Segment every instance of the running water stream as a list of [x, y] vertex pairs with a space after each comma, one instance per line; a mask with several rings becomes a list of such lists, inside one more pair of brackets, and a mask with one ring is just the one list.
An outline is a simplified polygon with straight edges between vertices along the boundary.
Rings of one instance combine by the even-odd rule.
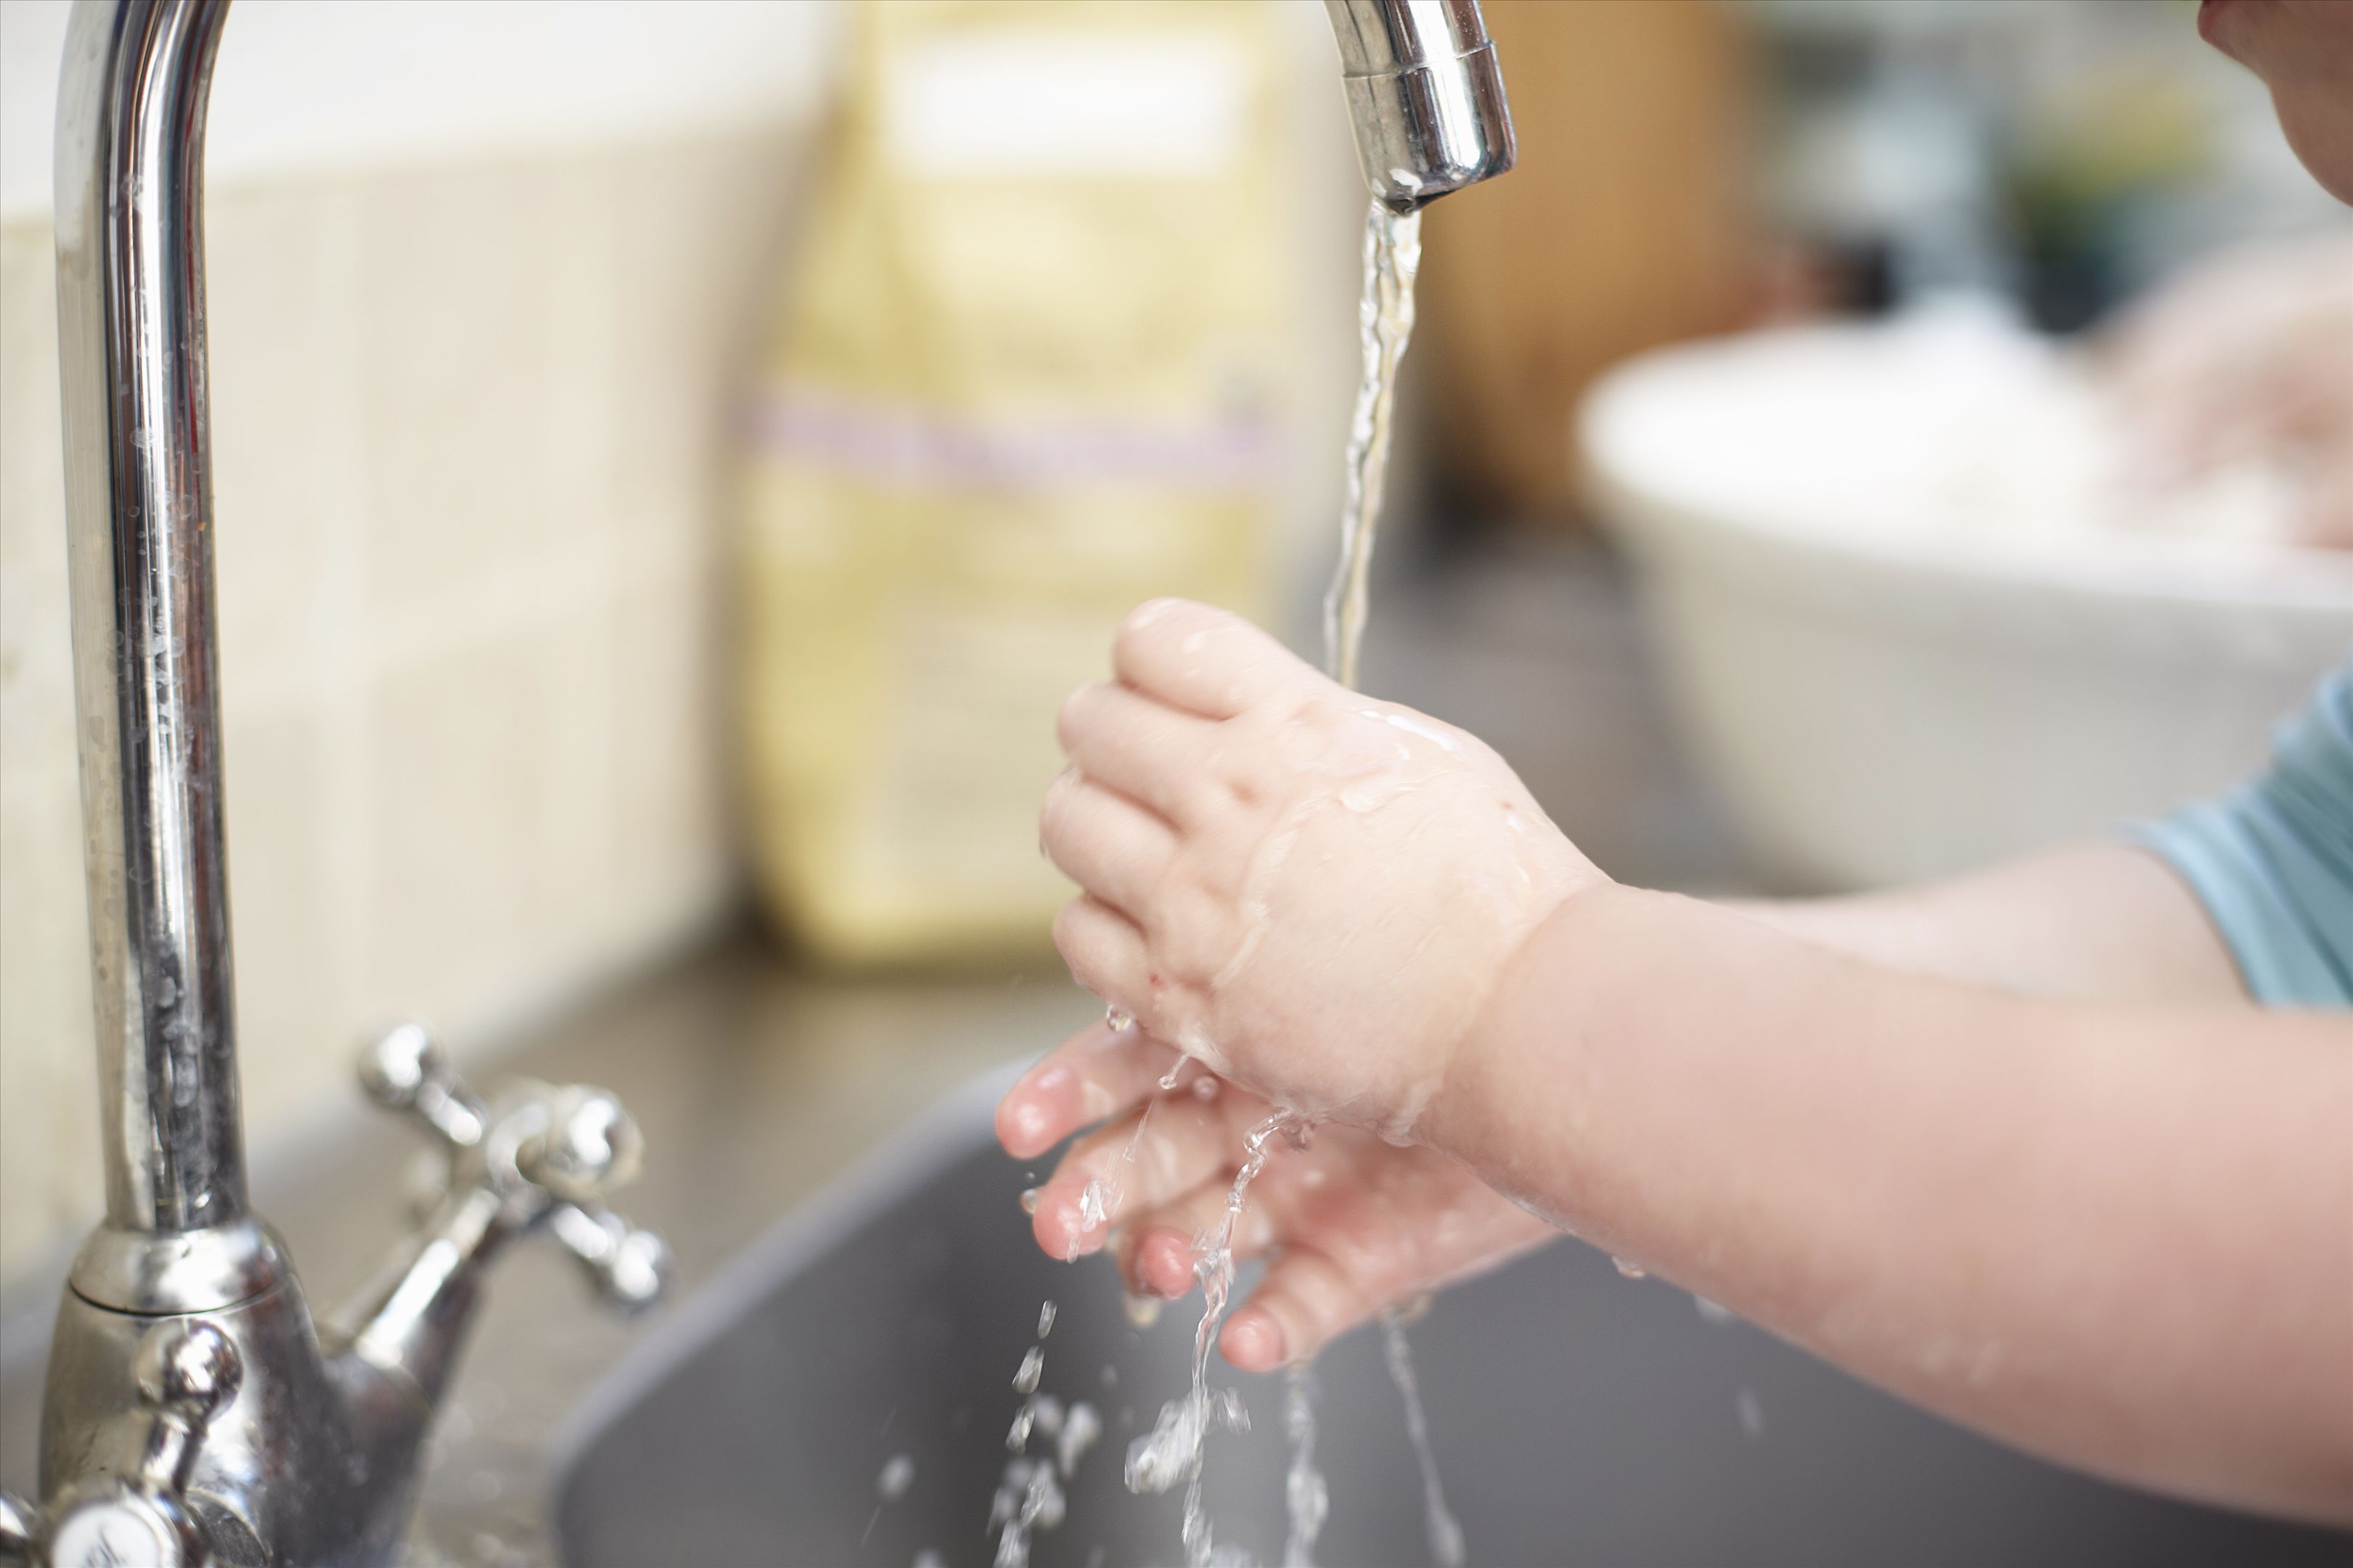
[[1359, 310], [1362, 371], [1348, 441], [1340, 558], [1324, 605], [1326, 672], [1344, 686], [1355, 689], [1368, 602], [1369, 572], [1385, 492], [1398, 366], [1408, 347], [1415, 320], [1414, 289], [1420, 257], [1420, 212], [1398, 216], [1376, 201], [1368, 210], [1363, 248], [1365, 282]]
[[[1324, 603], [1325, 668], [1334, 679], [1355, 688], [1368, 605], [1368, 583], [1390, 452], [1397, 370], [1409, 341], [1414, 320], [1414, 286], [1420, 256], [1419, 212], [1399, 215], [1375, 202], [1367, 215], [1363, 249], [1365, 283], [1359, 311], [1363, 367], [1348, 442], [1340, 559]], [[1207, 1365], [1230, 1297], [1235, 1269], [1231, 1246], [1249, 1187], [1264, 1168], [1278, 1134], [1304, 1145], [1307, 1125], [1291, 1112], [1278, 1111], [1250, 1130], [1219, 1230], [1199, 1241], [1196, 1268], [1205, 1296], [1187, 1395], [1165, 1405], [1154, 1429], [1131, 1444], [1124, 1475], [1129, 1490], [1160, 1492], [1185, 1483], [1182, 1536], [1188, 1568], [1222, 1568], [1247, 1559], [1218, 1549], [1203, 1506], [1201, 1479], [1208, 1430], [1213, 1424], [1247, 1430], [1248, 1415], [1233, 1390], [1209, 1390]], [[1328, 1493], [1314, 1463], [1313, 1393], [1303, 1373], [1287, 1387], [1285, 1427], [1293, 1449], [1285, 1488], [1289, 1529], [1284, 1559], [1287, 1568], [1310, 1568], [1314, 1543], [1328, 1508]], [[1408, 1423], [1423, 1474], [1432, 1552], [1441, 1568], [1459, 1568], [1462, 1539], [1440, 1490], [1400, 1325], [1385, 1318], [1389, 1367], [1406, 1403]], [[1114, 1030], [1125, 1025], [1116, 1008], [1110, 1016]]]

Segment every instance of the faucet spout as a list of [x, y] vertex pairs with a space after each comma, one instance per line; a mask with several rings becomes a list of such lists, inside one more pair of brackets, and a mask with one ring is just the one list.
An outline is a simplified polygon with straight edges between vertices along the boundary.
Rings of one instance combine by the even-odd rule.
[[321, 1336], [284, 1250], [247, 1204], [234, 1025], [215, 611], [202, 220], [204, 135], [211, 73], [229, 0], [76, 0], [60, 80], [56, 165], [56, 237], [71, 616], [108, 1213], [76, 1258], [58, 1308], [41, 1416], [40, 1472], [47, 1517], [0, 1498], [0, 1554], [79, 1564], [136, 1541], [138, 1560], [180, 1568], [388, 1563], [405, 1529], [421, 1445], [480, 1298], [486, 1266], [510, 1239], [543, 1228], [574, 1251], [609, 1300], [638, 1307], [659, 1294], [665, 1258], [659, 1243], [604, 1208], [600, 1195], [635, 1168], [638, 1131], [609, 1095], [523, 1084], [486, 1103], [459, 1084], [420, 1029], [398, 1029], [369, 1049], [362, 1076], [379, 1101], [414, 1111], [453, 1152], [445, 1204], [348, 1336]]
[[[70, 20], [59, 98], [56, 154], [56, 240], [75, 680], [109, 1228], [133, 1237], [235, 1226], [246, 1215], [224, 836], [203, 287], [202, 173], [206, 98], [227, 0], [79, 0]], [[108, 1299], [101, 1304], [142, 1311], [227, 1304]], [[138, 1270], [112, 1270], [79, 1281], [103, 1296]]]
[[1395, 212], [1409, 213], [1446, 194], [1510, 170], [1516, 151], [1503, 79], [1476, 0], [1325, 0], [1342, 59], [1344, 79], [1361, 167], [1374, 198]]

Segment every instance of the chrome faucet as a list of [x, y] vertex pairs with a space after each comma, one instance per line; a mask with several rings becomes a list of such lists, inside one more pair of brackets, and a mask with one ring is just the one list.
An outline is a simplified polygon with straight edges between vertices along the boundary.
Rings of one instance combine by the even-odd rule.
[[281, 1243], [248, 1206], [238, 1104], [223, 813], [204, 306], [201, 178], [207, 91], [227, 0], [79, 0], [69, 27], [57, 123], [56, 236], [73, 642], [107, 1211], [74, 1260], [58, 1313], [41, 1417], [39, 1475], [45, 1511], [0, 1495], [0, 1560], [77, 1568], [213, 1564], [310, 1568], [389, 1562], [406, 1532], [420, 1448], [478, 1300], [487, 1263], [512, 1238], [543, 1229], [572, 1249], [607, 1299], [633, 1309], [659, 1295], [668, 1262], [660, 1242], [605, 1208], [604, 1195], [635, 1173], [640, 1137], [617, 1102], [599, 1089], [516, 1082], [486, 1102], [465, 1089], [421, 1027], [397, 1026], [364, 1051], [360, 1077], [377, 1103], [411, 1113], [447, 1151], [444, 1193], [381, 1280], [329, 1324], [315, 1323]]
[[[202, 237], [202, 154], [211, 69], [229, 0], [78, 0], [69, 29], [57, 124], [56, 234], [74, 659], [105, 1167], [106, 1217], [76, 1256], [58, 1312], [40, 1428], [41, 1510], [0, 1493], [0, 1562], [58, 1568], [332, 1568], [391, 1561], [406, 1531], [420, 1450], [494, 1256], [515, 1237], [545, 1230], [575, 1254], [604, 1297], [628, 1309], [654, 1300], [667, 1273], [663, 1246], [604, 1207], [605, 1194], [634, 1173], [641, 1141], [625, 1111], [603, 1090], [517, 1081], [486, 1102], [467, 1090], [421, 1027], [398, 1026], [362, 1053], [361, 1081], [378, 1104], [410, 1113], [447, 1151], [447, 1179], [437, 1206], [378, 1284], [327, 1325], [314, 1321], [281, 1243], [247, 1205], [235, 1045], [215, 616]], [[1328, 0], [1363, 168], [1375, 197], [1400, 213], [1511, 167], [1514, 150], [1502, 82], [1474, 0]]]
[[1515, 144], [1500, 68], [1475, 0], [1325, 0], [1341, 55], [1344, 81], [1361, 167], [1375, 199], [1396, 212], [1409, 213], [1446, 194], [1508, 171], [1515, 160]]

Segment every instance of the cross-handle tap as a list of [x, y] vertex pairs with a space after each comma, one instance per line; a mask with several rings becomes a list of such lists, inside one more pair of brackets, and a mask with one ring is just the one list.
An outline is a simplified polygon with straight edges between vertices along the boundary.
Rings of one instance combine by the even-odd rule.
[[511, 1086], [496, 1105], [486, 1105], [468, 1089], [424, 1026], [410, 1022], [395, 1026], [363, 1051], [358, 1068], [362, 1086], [379, 1106], [412, 1113], [437, 1138], [447, 1161], [434, 1185], [434, 1204], [471, 1184], [500, 1188], [518, 1222], [526, 1226], [544, 1217], [555, 1237], [579, 1258], [593, 1284], [614, 1303], [635, 1310], [659, 1299], [669, 1269], [668, 1249], [653, 1234], [632, 1228], [602, 1204], [606, 1194], [635, 1179], [642, 1158], [642, 1135], [615, 1096], [588, 1085], [554, 1088], [526, 1079]]
[[670, 1270], [667, 1247], [651, 1233], [633, 1228], [604, 1205], [607, 1194], [635, 1178], [642, 1153], [642, 1135], [614, 1096], [588, 1085], [552, 1086], [532, 1079], [516, 1079], [486, 1102], [469, 1090], [425, 1028], [404, 1023], [372, 1042], [360, 1055], [359, 1079], [376, 1104], [412, 1114], [437, 1139], [445, 1164], [438, 1195], [406, 1258], [346, 1316], [354, 1355], [413, 1384], [428, 1405], [440, 1396], [486, 1262], [511, 1239], [543, 1226], [577, 1257], [593, 1285], [608, 1302], [634, 1312], [659, 1299]]
[[[245, 1300], [160, 1319], [111, 1310], [70, 1289], [61, 1309], [44, 1413], [41, 1472], [50, 1516], [0, 1495], [0, 1565], [69, 1568], [153, 1563], [165, 1568], [377, 1563], [390, 1559], [404, 1533], [419, 1448], [447, 1386], [492, 1258], [512, 1239], [543, 1229], [572, 1251], [606, 1300], [632, 1311], [659, 1298], [670, 1269], [666, 1248], [607, 1207], [607, 1195], [634, 1177], [642, 1155], [641, 1133], [613, 1095], [593, 1087], [514, 1079], [486, 1100], [470, 1090], [424, 1028], [403, 1024], [361, 1052], [360, 1079], [376, 1103], [410, 1114], [435, 1137], [440, 1174], [430, 1210], [381, 1280], [324, 1332], [315, 1329], [290, 1267], [266, 1228], [236, 1244], [261, 1287]], [[227, 1245], [210, 1233], [189, 1232], [177, 1244], [193, 1254]]]
[[122, 1568], [130, 1563], [159, 1568], [202, 1568], [212, 1560], [206, 1531], [189, 1506], [188, 1488], [208, 1426], [237, 1394], [244, 1374], [241, 1358], [228, 1337], [205, 1321], [174, 1319], [150, 1328], [140, 1341], [131, 1366], [142, 1419], [131, 1425], [128, 1445], [114, 1471], [85, 1478], [58, 1497], [51, 1521], [13, 1499], [0, 1499], [0, 1562], [41, 1563], [59, 1568]]

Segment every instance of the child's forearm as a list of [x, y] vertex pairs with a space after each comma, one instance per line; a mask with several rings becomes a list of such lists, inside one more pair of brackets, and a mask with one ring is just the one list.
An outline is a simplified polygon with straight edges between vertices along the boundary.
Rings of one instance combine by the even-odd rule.
[[2152, 1011], [2032, 1000], [1898, 973], [1844, 959], [1731, 912], [1672, 897], [1607, 887], [1571, 900], [1523, 946], [1424, 1123], [1430, 1138], [1549, 1217], [1913, 1399], [2020, 1443], [2121, 1477], [2242, 1503], [2353, 1519], [2353, 1025], [2236, 1007]]
[[2115, 1002], [2243, 1002], [2246, 995], [2230, 952], [2194, 895], [2155, 855], [2123, 842], [2094, 842], [2050, 850], [1947, 881], [1882, 893], [1819, 900], [1729, 902], [1725, 906], [1813, 943], [1890, 968], [2035, 995]]

